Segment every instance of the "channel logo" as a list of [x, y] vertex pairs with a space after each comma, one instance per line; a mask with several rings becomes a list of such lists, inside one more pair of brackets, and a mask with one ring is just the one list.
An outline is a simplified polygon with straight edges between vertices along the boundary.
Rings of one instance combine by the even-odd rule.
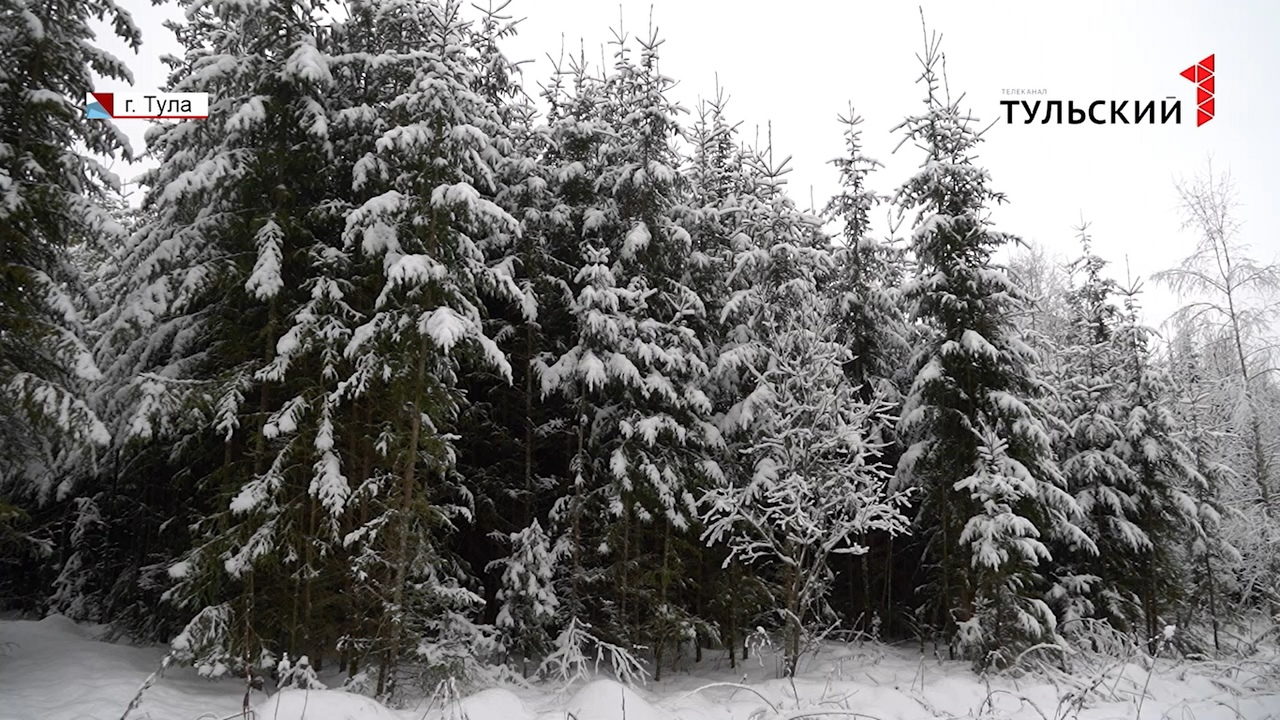
[[1181, 72], [1181, 76], [1197, 85], [1197, 127], [1201, 126], [1214, 118], [1216, 108], [1215, 95], [1216, 91], [1215, 68], [1215, 55], [1211, 54], [1196, 64]]
[[208, 117], [209, 93], [167, 93], [161, 92], [149, 93], [131, 92], [123, 93], [91, 92], [86, 95], [85, 110], [87, 119], [136, 119], [159, 120], [204, 119]]
[[[1171, 94], [1160, 100], [1120, 99], [1037, 99], [1047, 93], [1044, 89], [1004, 89], [1004, 95], [1026, 95], [1036, 99], [1004, 99], [999, 103], [1005, 110], [1005, 122], [1013, 125], [1019, 106], [1025, 116], [1022, 124], [1030, 124], [1103, 125], [1183, 124], [1183, 101]], [[1215, 54], [1210, 54], [1197, 63], [1180, 72], [1179, 76], [1196, 84], [1195, 123], [1199, 128], [1214, 118], [1216, 113], [1216, 69]]]

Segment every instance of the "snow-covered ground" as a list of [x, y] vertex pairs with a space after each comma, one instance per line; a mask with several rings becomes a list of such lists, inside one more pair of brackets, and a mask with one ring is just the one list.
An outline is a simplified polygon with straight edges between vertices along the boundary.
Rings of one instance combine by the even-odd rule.
[[[975, 676], [963, 662], [943, 662], [910, 649], [855, 644], [830, 646], [803, 665], [795, 682], [776, 678], [776, 659], [766, 651], [735, 671], [712, 659], [693, 672], [677, 673], [642, 688], [628, 689], [607, 679], [564, 689], [547, 686], [482, 691], [441, 708], [426, 701], [392, 711], [368, 699], [338, 691], [286, 691], [270, 696], [255, 691], [256, 720], [747, 720], [818, 719], [908, 720], [928, 718], [999, 718], [1041, 720], [1108, 720], [1130, 718], [1145, 720], [1280, 720], [1280, 674], [1276, 663], [1212, 664], [1160, 661], [1153, 673], [1140, 663], [1080, 663], [1073, 678], [994, 678], [988, 683]], [[0, 621], [0, 718], [7, 720], [118, 720], [144, 680], [157, 668], [164, 649], [131, 647], [99, 641], [100, 628], [85, 627], [56, 616], [39, 621]], [[142, 704], [128, 716], [137, 720], [221, 720], [239, 716], [244, 687], [234, 682], [203, 680], [187, 668], [170, 668], [145, 694]], [[1070, 702], [1071, 683], [1091, 689], [1082, 709]]]

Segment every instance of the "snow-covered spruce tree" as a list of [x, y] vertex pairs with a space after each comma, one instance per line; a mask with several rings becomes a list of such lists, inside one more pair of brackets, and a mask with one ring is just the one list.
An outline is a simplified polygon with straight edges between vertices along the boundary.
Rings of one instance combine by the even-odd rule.
[[[1020, 336], [1038, 356], [1037, 369], [1049, 390], [1041, 404], [1047, 412], [1046, 423], [1060, 467], [1071, 456], [1071, 424], [1079, 410], [1070, 389], [1079, 377], [1074, 366], [1085, 354], [1079, 341], [1080, 323], [1076, 309], [1079, 300], [1074, 273], [1081, 265], [1057, 258], [1036, 242], [1029, 242], [1012, 249], [1007, 267], [1010, 277], [1024, 294], [1023, 309], [1013, 317]], [[1096, 576], [1088, 573], [1095, 556], [1071, 551], [1069, 547], [1051, 547], [1049, 551], [1055, 555], [1048, 599], [1064, 635], [1083, 628], [1082, 618], [1093, 612], [1093, 604], [1089, 595]]]
[[1136, 596], [1127, 589], [1133, 581], [1135, 555], [1150, 546], [1150, 538], [1135, 524], [1137, 476], [1120, 455], [1119, 444], [1123, 437], [1121, 397], [1123, 387], [1114, 376], [1121, 358], [1115, 339], [1120, 313], [1112, 301], [1116, 285], [1102, 273], [1107, 263], [1093, 252], [1086, 222], [1077, 228], [1083, 254], [1070, 265], [1071, 272], [1081, 280], [1066, 292], [1067, 322], [1063, 336], [1045, 341], [1054, 343], [1056, 360], [1046, 373], [1057, 376], [1057, 395], [1050, 400], [1060, 424], [1055, 429], [1055, 446], [1068, 490], [1076, 499], [1085, 515], [1082, 527], [1094, 539], [1099, 551], [1096, 555], [1071, 552], [1070, 547], [1060, 548], [1054, 587], [1049, 593], [1065, 632], [1080, 629], [1072, 624], [1082, 618], [1097, 617], [1111, 621], [1118, 629], [1126, 630], [1137, 616]]
[[78, 245], [73, 257], [87, 283], [87, 311], [93, 319], [88, 325], [95, 361], [105, 374], [88, 395], [89, 402], [112, 434], [112, 442], [79, 480], [64, 515], [69, 531], [48, 608], [76, 620], [110, 624], [112, 634], [123, 634], [141, 641], [167, 642], [187, 619], [179, 609], [161, 601], [162, 592], [169, 586], [167, 567], [189, 546], [185, 531], [190, 517], [190, 498], [180, 477], [156, 484], [153, 469], [163, 452], [158, 448], [124, 450], [129, 443], [127, 429], [120, 422], [120, 409], [127, 406], [127, 397], [119, 392], [128, 379], [117, 377], [113, 362], [135, 338], [115, 329], [116, 322], [130, 308], [119, 300], [129, 295], [132, 277], [120, 265], [129, 249], [125, 239], [135, 233], [147, 216], [120, 198], [107, 206], [125, 231], [118, 246], [87, 244]]
[[[564, 218], [554, 211], [558, 200], [553, 189], [552, 166], [557, 165], [555, 143], [548, 128], [535, 114], [519, 85], [518, 68], [500, 52], [499, 41], [514, 33], [515, 23], [505, 13], [506, 4], [486, 9], [478, 26], [477, 89], [494, 102], [510, 132], [515, 151], [501, 171], [495, 202], [521, 222], [521, 233], [508, 245], [486, 247], [491, 262], [508, 262], [522, 294], [517, 303], [507, 299], [488, 299], [486, 330], [512, 362], [511, 381], [489, 368], [478, 366], [459, 378], [469, 400], [458, 419], [458, 466], [475, 495], [476, 520], [454, 537], [459, 554], [474, 566], [487, 568], [487, 590], [507, 599], [494, 618], [507, 657], [520, 658], [526, 674], [547, 649], [559, 607], [552, 606], [545, 614], [519, 612], [525, 588], [508, 585], [522, 576], [511, 569], [526, 562], [528, 549], [520, 537], [545, 536], [553, 499], [548, 492], [561, 465], [565, 444], [547, 427], [563, 420], [563, 403], [557, 396], [543, 403], [535, 359], [545, 352], [562, 352], [569, 325], [566, 293], [578, 251], [576, 238], [569, 242]], [[559, 116], [560, 88], [554, 80], [543, 96]], [[560, 571], [550, 547], [547, 568]], [[563, 82], [565, 75], [557, 69], [555, 79]], [[544, 590], [554, 592], [552, 577]]]
[[[573, 282], [580, 287], [572, 308], [577, 324], [577, 342], [551, 366], [542, 368], [543, 393], [561, 392], [572, 401], [575, 452], [569, 466], [568, 485], [553, 509], [552, 517], [563, 533], [555, 545], [565, 556], [563, 584], [567, 601], [562, 620], [563, 628], [540, 672], [554, 672], [568, 679], [582, 670], [556, 658], [587, 658], [593, 650], [586, 645], [606, 646], [595, 626], [611, 622], [612, 603], [603, 600], [609, 590], [607, 573], [596, 565], [610, 549], [603, 537], [607, 530], [600, 524], [620, 493], [610, 479], [608, 463], [599, 459], [607, 437], [600, 418], [611, 408], [594, 405], [602, 398], [621, 394], [627, 376], [619, 373], [625, 366], [622, 348], [624, 333], [634, 332], [634, 322], [625, 314], [634, 296], [618, 286], [606, 249], [588, 246], [586, 261]], [[633, 663], [627, 658], [620, 663], [622, 667]]]
[[729, 560], [772, 577], [780, 591], [786, 670], [792, 676], [816, 624], [830, 624], [833, 614], [827, 604], [833, 573], [829, 563], [832, 555], [867, 551], [858, 541], [871, 529], [895, 533], [905, 530], [906, 521], [899, 509], [905, 497], [885, 494], [890, 472], [880, 462], [879, 430], [889, 422], [885, 400], [878, 395], [866, 402], [844, 371], [850, 355], [830, 327], [830, 304], [817, 289], [821, 278], [832, 273], [834, 264], [828, 250], [805, 243], [812, 220], [800, 215], [781, 190], [780, 168], [766, 166], [759, 171], [763, 181], [751, 206], [734, 267], [738, 287], [725, 310], [725, 320], [736, 328], [719, 357], [719, 370], [736, 378], [741, 395], [723, 418], [721, 430], [738, 457], [725, 460], [722, 480], [703, 495], [707, 542], [728, 546]]
[[[86, 344], [84, 283], [69, 253], [75, 245], [119, 242], [122, 230], [102, 201], [120, 190], [118, 179], [99, 162], [100, 157], [132, 157], [127, 140], [111, 123], [86, 118], [80, 103], [92, 88], [93, 76], [131, 82], [133, 77], [122, 62], [95, 45], [91, 18], [107, 19], [114, 34], [136, 49], [142, 41], [129, 13], [110, 0], [9, 0], [0, 7], [0, 101], [4, 109], [0, 115], [0, 408], [0, 498], [8, 496], [11, 503], [41, 505], [76, 493], [75, 480], [92, 471], [93, 453], [110, 440], [108, 431], [86, 400], [87, 386], [102, 377]], [[38, 588], [8, 586], [4, 595], [14, 601], [41, 598]], [[41, 573], [22, 573], [8, 576], [38, 582], [49, 579]], [[33, 549], [26, 542], [2, 551]]]
[[[724, 418], [741, 399], [743, 390], [738, 369], [718, 363], [722, 353], [736, 345], [735, 334], [741, 327], [738, 317], [726, 322], [724, 313], [736, 290], [747, 289], [752, 280], [747, 274], [733, 274], [735, 254], [753, 247], [751, 238], [741, 232], [747, 223], [746, 211], [757, 182], [746, 150], [740, 143], [737, 123], [731, 123], [726, 111], [728, 99], [719, 85], [712, 99], [701, 101], [689, 139], [693, 150], [687, 170], [692, 210], [688, 225], [693, 247], [688, 268], [691, 283], [707, 310], [697, 330], [711, 371], [706, 391], [716, 418]], [[700, 548], [701, 561], [696, 582], [700, 614], [706, 622], [698, 626], [699, 634], [728, 650], [730, 667], [736, 667], [742, 636], [772, 604], [764, 580], [746, 572], [724, 543]], [[720, 457], [740, 458], [736, 445], [719, 447]], [[700, 640], [695, 655], [701, 657]]]
[[679, 222], [684, 212], [678, 157], [672, 147], [678, 110], [664, 98], [671, 81], [657, 71], [658, 40], [653, 35], [641, 42], [641, 62], [630, 61], [625, 36], [619, 34], [614, 68], [598, 89], [602, 104], [597, 123], [599, 161], [590, 203], [581, 216], [586, 262], [576, 277], [578, 342], [542, 372], [544, 388], [573, 398], [579, 442], [573, 469], [575, 506], [588, 493], [598, 493], [610, 520], [598, 545], [612, 561], [608, 573], [612, 603], [605, 614], [609, 635], [623, 645], [647, 645], [655, 650], [656, 667], [662, 667], [664, 650], [684, 638], [689, 619], [682, 602], [681, 538], [688, 536], [693, 521], [691, 485], [702, 471], [710, 405], [701, 387], [707, 372], [700, 344], [691, 326], [704, 311], [699, 298], [685, 282], [691, 238]]
[[551, 538], [535, 518], [524, 530], [509, 534], [505, 539], [509, 544], [510, 554], [489, 566], [501, 570], [501, 586], [496, 595], [499, 605], [495, 624], [502, 636], [504, 646], [509, 656], [520, 658], [522, 674], [528, 677], [528, 661], [543, 658], [552, 646], [550, 632], [557, 618], [559, 602], [554, 581], [559, 559]]
[[477, 623], [476, 612], [484, 605], [472, 570], [452, 552], [446, 540], [457, 524], [473, 517], [472, 489], [456, 471], [455, 420], [465, 400], [457, 385], [462, 367], [489, 366], [509, 380], [512, 368], [485, 328], [484, 295], [515, 301], [522, 297], [508, 262], [493, 259], [496, 249], [510, 246], [521, 230], [517, 219], [494, 202], [515, 149], [496, 102], [478, 91], [482, 40], [454, 2], [368, 3], [361, 9], [368, 35], [382, 52], [368, 59], [364, 73], [382, 88], [404, 80], [387, 100], [367, 108], [380, 132], [373, 149], [355, 163], [354, 188], [359, 206], [347, 216], [345, 241], [359, 268], [377, 278], [378, 293], [361, 309], [361, 320], [344, 352], [354, 368], [339, 384], [338, 395], [372, 410], [365, 432], [376, 438], [366, 475], [369, 492], [358, 499], [363, 524], [346, 538], [357, 554], [355, 571], [382, 604], [379, 634], [362, 642], [379, 661], [378, 692], [393, 693], [401, 660], [411, 656], [427, 671], [427, 682], [484, 672], [483, 661], [497, 649], [491, 628]]
[[1164, 626], [1172, 621], [1183, 594], [1186, 567], [1179, 555], [1179, 539], [1204, 533], [1197, 523], [1197, 506], [1191, 494], [1204, 479], [1197, 477], [1194, 458], [1178, 437], [1180, 430], [1172, 410], [1174, 390], [1167, 368], [1155, 357], [1152, 345], [1155, 332], [1140, 323], [1138, 299], [1142, 287], [1137, 282], [1121, 290], [1124, 308], [1115, 336], [1117, 355], [1115, 380], [1120, 388], [1119, 406], [1122, 435], [1116, 449], [1121, 460], [1133, 471], [1135, 480], [1130, 501], [1135, 525], [1142, 535], [1131, 540], [1131, 562], [1122, 570], [1127, 577], [1115, 579], [1115, 585], [1130, 592], [1139, 604], [1134, 619], [1143, 621], [1139, 637], [1153, 647]]
[[118, 264], [131, 272], [124, 307], [101, 346], [109, 358], [116, 399], [111, 418], [121, 430], [120, 473], [136, 458], [145, 459], [157, 474], [176, 472], [190, 492], [193, 548], [171, 571], [177, 581], [167, 596], [198, 618], [181, 636], [181, 654], [210, 672], [244, 671], [244, 665], [284, 650], [310, 655], [318, 668], [332, 645], [332, 624], [318, 618], [338, 614], [312, 603], [339, 599], [334, 551], [349, 489], [335, 450], [337, 420], [331, 391], [350, 314], [343, 301], [341, 282], [346, 262], [341, 243], [345, 182], [330, 125], [334, 81], [328, 67], [329, 28], [320, 25], [321, 5], [303, 1], [257, 5], [231, 2], [191, 3], [185, 20], [172, 26], [187, 53], [173, 61], [169, 90], [211, 93], [210, 120], [161, 124], [148, 137], [161, 165], [144, 177], [146, 218]]
[[1081, 276], [1080, 284], [1068, 294], [1073, 322], [1060, 348], [1064, 377], [1060, 387], [1059, 414], [1064, 424], [1058, 447], [1063, 474], [1085, 517], [1083, 527], [1100, 550], [1096, 556], [1069, 555], [1053, 593], [1065, 621], [1090, 614], [1124, 631], [1133, 631], [1139, 640], [1149, 640], [1159, 634], [1161, 615], [1174, 607], [1182, 567], [1172, 553], [1189, 530], [1194, 531], [1190, 497], [1183, 492], [1196, 482], [1188, 453], [1174, 436], [1177, 426], [1166, 405], [1171, 399], [1169, 383], [1152, 356], [1149, 330], [1139, 325], [1133, 292], [1126, 295], [1124, 314], [1113, 302], [1118, 286], [1103, 274], [1106, 262], [1092, 252], [1087, 223], [1079, 228], [1083, 254], [1072, 266]]
[[927, 38], [921, 80], [927, 87], [924, 113], [908, 118], [899, 128], [928, 154], [921, 170], [898, 190], [895, 201], [903, 210], [916, 212], [912, 246], [919, 267], [904, 289], [916, 319], [931, 326], [933, 333], [915, 354], [916, 374], [899, 428], [911, 443], [898, 467], [901, 484], [920, 488], [921, 509], [916, 525], [930, 536], [925, 558], [929, 579], [923, 591], [933, 608], [932, 621], [953, 643], [953, 647], [982, 667], [1001, 667], [1030, 645], [1055, 638], [1055, 618], [1043, 599], [1042, 564], [1050, 559], [1047, 543], [1054, 539], [1094, 552], [1093, 542], [1077, 528], [1081, 510], [1063, 488], [1039, 400], [1046, 390], [1036, 376], [1034, 352], [1019, 338], [1012, 316], [1022, 305], [1022, 295], [1003, 270], [993, 263], [992, 254], [1013, 238], [990, 228], [985, 212], [1004, 197], [990, 188], [988, 173], [973, 165], [971, 153], [981, 138], [942, 86], [937, 36]]
[[[610, 454], [611, 470], [623, 480], [622, 517], [624, 530], [620, 588], [638, 590], [630, 602], [636, 610], [637, 640], [653, 649], [655, 678], [660, 678], [664, 661], [696, 634], [687, 564], [698, 559], [696, 492], [705, 472], [716, 433], [709, 420], [712, 407], [704, 390], [709, 372], [705, 349], [696, 331], [705, 326], [705, 304], [691, 285], [690, 258], [694, 243], [686, 227], [692, 220], [684, 178], [679, 172], [683, 160], [673, 145], [684, 134], [677, 117], [685, 111], [666, 97], [675, 82], [659, 70], [659, 32], [652, 26], [647, 37], [638, 39], [640, 61], [632, 66], [620, 47], [614, 74], [605, 87], [614, 107], [623, 111], [618, 123], [623, 142], [600, 187], [611, 194], [628, 229], [620, 247], [619, 266], [636, 298], [636, 333], [628, 353], [637, 372], [638, 396], [615, 416], [620, 443]], [[626, 530], [634, 513], [637, 551], [627, 552]], [[633, 561], [638, 575], [629, 579], [625, 567]]]
[[[733, 261], [733, 240], [743, 221], [742, 197], [749, 192], [745, 157], [737, 138], [738, 124], [730, 124], [726, 111], [728, 100], [723, 89], [717, 86], [715, 97], [701, 101], [698, 107], [698, 118], [689, 132], [692, 153], [686, 172], [692, 210], [688, 229], [694, 242], [689, 266], [690, 282], [704, 302], [706, 314], [699, 332], [707, 351], [708, 361], [713, 363], [719, 346], [723, 343], [724, 327], [717, 319], [730, 296], [727, 280]], [[713, 398], [717, 404], [721, 398]]]
[[868, 178], [880, 163], [863, 155], [860, 126], [863, 121], [850, 106], [847, 116], [839, 117], [844, 129], [846, 154], [830, 162], [840, 171], [841, 189], [826, 205], [825, 217], [841, 223], [834, 281], [829, 289], [837, 299], [835, 311], [839, 336], [852, 353], [846, 370], [855, 386], [860, 386], [866, 399], [877, 393], [893, 393], [892, 385], [910, 352], [905, 336], [904, 319], [897, 296], [897, 289], [904, 275], [901, 251], [873, 237], [870, 214], [882, 199], [867, 187]]
[[[548, 177], [548, 205], [531, 230], [545, 237], [539, 299], [539, 323], [547, 332], [534, 362], [533, 375], [538, 378], [544, 415], [534, 432], [548, 446], [568, 446], [568, 456], [559, 467], [552, 459], [539, 483], [554, 498], [548, 509], [549, 530], [553, 537], [553, 553], [561, 558], [553, 582], [559, 601], [552, 648], [538, 672], [568, 680], [589, 671], [584, 664], [595, 651], [606, 647], [596, 627], [606, 623], [607, 576], [600, 570], [603, 509], [608, 488], [597, 468], [594, 452], [592, 397], [607, 384], [598, 369], [581, 372], [570, 364], [609, 356], [613, 335], [619, 329], [621, 302], [611, 270], [599, 255], [607, 252], [598, 237], [609, 205], [598, 200], [595, 185], [602, 168], [602, 146], [615, 140], [602, 119], [602, 82], [590, 75], [584, 57], [570, 57], [567, 66], [559, 63], [543, 93], [550, 109], [541, 130], [547, 144], [540, 160]], [[613, 658], [615, 667], [635, 667], [634, 658], [619, 648], [624, 657]], [[544, 324], [554, 315], [554, 330]], [[586, 217], [594, 218], [588, 234]]]
[[[557, 615], [548, 630], [554, 634], [579, 620], [582, 628], [590, 628], [589, 608], [587, 528], [594, 513], [594, 494], [575, 479], [577, 433], [571, 392], [556, 392], [546, 382], [547, 361], [561, 357], [580, 340], [574, 279], [582, 266], [582, 225], [584, 213], [594, 204], [594, 176], [598, 173], [596, 147], [607, 136], [596, 131], [598, 81], [589, 75], [585, 59], [570, 56], [566, 62], [563, 52], [541, 94], [549, 109], [530, 137], [538, 172], [546, 185], [525, 208], [522, 248], [518, 255], [524, 292], [536, 302], [536, 318], [521, 330], [529, 364], [527, 380], [533, 408], [523, 427], [526, 481], [533, 486], [525, 495], [524, 523], [545, 514], [552, 555], [561, 559], [553, 574], [552, 590], [558, 596]], [[534, 448], [568, 448], [567, 458], [555, 451], [534, 469]]]

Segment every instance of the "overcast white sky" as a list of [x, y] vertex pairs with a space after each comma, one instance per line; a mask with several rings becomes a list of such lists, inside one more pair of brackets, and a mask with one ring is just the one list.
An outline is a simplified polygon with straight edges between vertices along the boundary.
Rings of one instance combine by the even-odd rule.
[[[1183, 100], [1183, 125], [1030, 125], [997, 123], [988, 133], [980, 158], [1011, 203], [994, 212], [998, 227], [1070, 256], [1076, 252], [1073, 229], [1082, 214], [1090, 221], [1098, 252], [1113, 262], [1113, 275], [1123, 280], [1126, 257], [1134, 273], [1141, 276], [1166, 267], [1191, 251], [1196, 238], [1180, 229], [1173, 181], [1200, 171], [1211, 154], [1216, 168], [1230, 169], [1239, 189], [1245, 237], [1261, 260], [1280, 255], [1280, 155], [1273, 130], [1280, 119], [1280, 85], [1273, 74], [1280, 65], [1280, 3], [1257, 2], [1080, 0], [1070, 3], [926, 0], [922, 6], [931, 29], [942, 33], [951, 88], [965, 92], [971, 112], [986, 123], [1002, 118], [1002, 88], [1044, 88], [1042, 99], [1157, 101], [1172, 94]], [[749, 137], [771, 120], [776, 154], [793, 155], [792, 193], [806, 207], [811, 186], [820, 206], [836, 188], [837, 174], [827, 161], [843, 151], [838, 115], [851, 103], [865, 119], [863, 137], [868, 153], [888, 166], [875, 179], [877, 189], [888, 194], [919, 164], [919, 152], [909, 145], [892, 154], [899, 138], [888, 131], [921, 104], [916, 55], [923, 48], [919, 2], [796, 0], [770, 4], [724, 0], [515, 0], [509, 10], [525, 18], [519, 35], [506, 45], [510, 58], [533, 61], [524, 67], [530, 93], [551, 73], [546, 54], [558, 55], [562, 36], [571, 51], [585, 39], [588, 58], [597, 58], [621, 14], [628, 33], [645, 32], [651, 11], [663, 38], [662, 71], [680, 81], [674, 97], [690, 110], [714, 92], [716, 74], [730, 97], [729, 112]], [[161, 89], [167, 72], [157, 58], [180, 50], [161, 22], [179, 12], [172, 4], [154, 8], [148, 0], [122, 0], [144, 32], [144, 48], [136, 56], [119, 43], [103, 43], [134, 69], [136, 90]], [[1194, 125], [1195, 88], [1178, 73], [1211, 53], [1217, 59], [1217, 116], [1201, 128]], [[1157, 325], [1175, 307], [1172, 297], [1149, 288], [1147, 321]], [[124, 120], [121, 124], [141, 151], [145, 122]], [[105, 82], [99, 90], [126, 90]], [[137, 170], [116, 167], [127, 178]]]

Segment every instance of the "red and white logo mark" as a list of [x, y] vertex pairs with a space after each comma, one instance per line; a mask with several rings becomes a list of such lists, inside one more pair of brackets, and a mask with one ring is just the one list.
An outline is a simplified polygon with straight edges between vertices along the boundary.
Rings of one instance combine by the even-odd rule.
[[1215, 113], [1215, 56], [1211, 54], [1196, 64], [1181, 72], [1181, 76], [1197, 84], [1197, 127], [1201, 126], [1213, 118]]

